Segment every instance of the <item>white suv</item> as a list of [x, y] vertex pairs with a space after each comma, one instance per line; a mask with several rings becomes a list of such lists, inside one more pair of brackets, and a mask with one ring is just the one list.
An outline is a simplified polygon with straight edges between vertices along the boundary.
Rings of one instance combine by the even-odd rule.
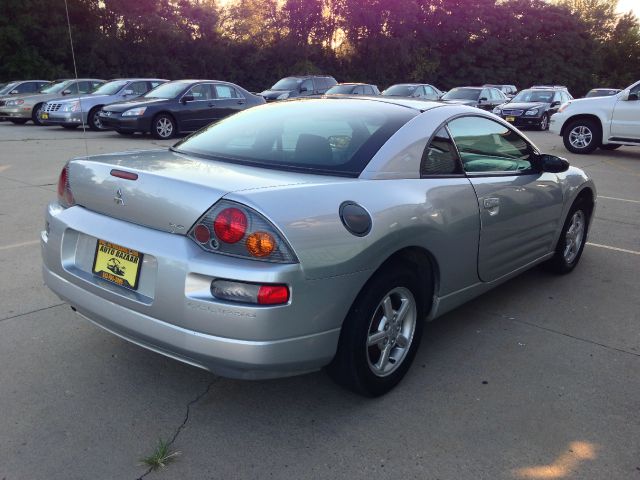
[[616, 95], [604, 97], [597, 97], [572, 100], [562, 105], [556, 114], [551, 117], [550, 124], [550, 131], [563, 137], [565, 147], [571, 152], [581, 154], [589, 154], [599, 147], [606, 150], [613, 150], [623, 145], [633, 145], [640, 146], [640, 80]]

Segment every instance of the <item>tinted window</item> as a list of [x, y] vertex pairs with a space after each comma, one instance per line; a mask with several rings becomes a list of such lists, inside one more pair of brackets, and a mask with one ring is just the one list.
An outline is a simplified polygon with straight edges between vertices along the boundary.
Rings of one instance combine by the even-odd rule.
[[638, 83], [630, 89], [630, 93], [640, 93], [640, 83]]
[[413, 85], [393, 85], [384, 91], [381, 95], [390, 96], [402, 96], [409, 97], [413, 95], [417, 88], [417, 86]]
[[128, 82], [125, 80], [117, 80], [115, 81], [107, 82], [95, 90], [94, 94], [103, 95], [113, 95], [120, 91]]
[[270, 88], [273, 90], [297, 90], [299, 85], [301, 84], [303, 80], [299, 78], [293, 77], [287, 77], [280, 80], [274, 85]]
[[187, 138], [176, 145], [176, 150], [220, 160], [265, 167], [320, 173], [357, 176], [383, 144], [403, 125], [418, 113], [414, 110], [388, 104], [376, 105], [374, 109], [370, 103], [357, 100], [312, 100], [304, 102], [287, 102], [252, 108], [229, 117]]
[[306, 91], [310, 92], [314, 90], [313, 82], [312, 79], [308, 79], [304, 81], [303, 81], [301, 85], [300, 86], [300, 91], [303, 91], [305, 88], [306, 90]]
[[215, 84], [216, 97], [221, 99], [240, 98], [235, 88], [227, 85]]
[[459, 173], [458, 168], [457, 155], [452, 140], [444, 127], [438, 131], [424, 151], [421, 163], [421, 175], [424, 176]]
[[464, 170], [470, 173], [493, 172], [525, 171], [532, 168], [531, 158], [532, 150], [527, 142], [514, 131], [492, 120], [480, 117], [462, 117], [449, 122], [449, 129], [458, 149]]
[[198, 84], [191, 88], [187, 93], [187, 95], [192, 95], [196, 101], [203, 100], [209, 100], [214, 98], [213, 92], [212, 92], [210, 84]]
[[365, 93], [364, 91], [364, 87], [362, 86], [358, 86], [354, 89], [353, 93], [357, 95], [361, 95]]
[[31, 93], [36, 92], [38, 88], [37, 89], [38, 85], [36, 83], [32, 82], [26, 82], [17, 87], [17, 90], [21, 93]]
[[192, 83], [190, 82], [185, 82], [178, 81], [166, 83], [145, 94], [145, 98], [163, 98], [167, 99], [174, 98], [182, 92], [186, 88]]
[[352, 85], [336, 85], [328, 89], [326, 93], [329, 94], [350, 94], [355, 91], [354, 90], [354, 86]]
[[136, 95], [144, 95], [148, 90], [148, 85], [146, 81], [138, 81], [130, 84], [126, 89], [128, 90], [132, 90], [135, 96]]

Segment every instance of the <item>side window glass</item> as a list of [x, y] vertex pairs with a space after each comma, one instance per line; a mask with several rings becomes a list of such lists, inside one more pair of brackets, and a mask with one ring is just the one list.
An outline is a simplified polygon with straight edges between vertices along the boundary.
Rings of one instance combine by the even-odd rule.
[[532, 169], [532, 148], [519, 134], [507, 127], [492, 120], [480, 117], [462, 117], [449, 122], [449, 130], [457, 147], [464, 170], [469, 173], [498, 172], [518, 172]]
[[365, 86], [365, 94], [370, 95], [374, 95], [375, 93], [372, 87], [370, 86]]
[[20, 93], [27, 93], [32, 91], [31, 88], [31, 84], [29, 83], [24, 83], [14, 88], [13, 90], [17, 90], [19, 94]]
[[306, 88], [306, 92], [310, 92], [314, 90], [313, 83], [311, 79], [304, 80], [300, 87], [301, 91]]
[[480, 94], [478, 98], [481, 99], [490, 99], [490, 95], [488, 90], [487, 89], [483, 89]]
[[424, 86], [423, 88], [424, 88], [426, 94], [426, 98], [431, 99], [435, 99], [436, 97], [435, 91], [434, 91], [432, 87], [428, 86]]
[[155, 81], [150, 81], [151, 89], [155, 88], [165, 82]]
[[364, 94], [364, 87], [362, 86], [358, 86], [354, 89], [353, 94], [357, 95], [361, 95]]
[[227, 85], [223, 85], [217, 84], [215, 88], [217, 98], [222, 99], [226, 99], [239, 98], [237, 91], [232, 87]]
[[196, 101], [208, 100], [212, 99], [211, 89], [209, 84], [200, 84], [191, 88], [189, 94], [193, 96]]
[[458, 168], [457, 156], [455, 150], [452, 139], [444, 126], [435, 135], [424, 151], [421, 162], [421, 176], [442, 175], [459, 173]]
[[[88, 93], [93, 90], [92, 85], [92, 83], [87, 81], [81, 81], [83, 82], [79, 82], [77, 89], [78, 89], [79, 93]], [[75, 94], [76, 89], [75, 86], [73, 90]]]
[[141, 81], [139, 82], [134, 82], [126, 87], [125, 90], [132, 90], [134, 93], [134, 95], [141, 95], [145, 94], [148, 90], [146, 81]]
[[634, 87], [630, 89], [630, 93], [640, 93], [640, 83], [634, 86]]

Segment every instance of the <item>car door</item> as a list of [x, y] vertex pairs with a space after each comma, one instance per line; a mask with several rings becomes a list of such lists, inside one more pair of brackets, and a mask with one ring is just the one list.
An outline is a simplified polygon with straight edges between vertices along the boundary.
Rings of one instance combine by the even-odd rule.
[[640, 139], [640, 101], [637, 96], [640, 96], [640, 81], [630, 89], [630, 98], [624, 101], [620, 96], [616, 101], [612, 115], [611, 128], [611, 137], [638, 140]]
[[493, 110], [491, 96], [489, 89], [485, 88], [481, 92], [478, 98], [477, 107], [486, 110]]
[[209, 123], [218, 121], [245, 108], [246, 100], [233, 86], [225, 84], [214, 84], [215, 94], [214, 106]]
[[[201, 83], [193, 86], [184, 94], [179, 106], [180, 128], [186, 131], [194, 131], [212, 122], [213, 121], [215, 102], [214, 104], [215, 94], [211, 83]], [[185, 100], [189, 95], [193, 99]]]
[[553, 250], [556, 236], [560, 225], [563, 203], [563, 195], [557, 174], [540, 171], [536, 165], [537, 152], [518, 132], [496, 121], [478, 116], [465, 116], [453, 120], [447, 125], [458, 151], [464, 171], [475, 189], [480, 210], [481, 227], [478, 254], [478, 274], [483, 281], [490, 282], [533, 262]]

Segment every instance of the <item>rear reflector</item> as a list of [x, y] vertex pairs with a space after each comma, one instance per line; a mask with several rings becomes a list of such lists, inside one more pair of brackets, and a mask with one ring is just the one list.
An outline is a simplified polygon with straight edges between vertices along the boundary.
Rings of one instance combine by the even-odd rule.
[[111, 175], [115, 177], [134, 181], [138, 179], [138, 174], [131, 172], [124, 171], [115, 169], [112, 169], [110, 173]]
[[289, 288], [285, 285], [263, 285], [227, 280], [216, 279], [211, 282], [211, 294], [218, 299], [241, 303], [264, 305], [277, 305], [286, 304], [289, 300]]

